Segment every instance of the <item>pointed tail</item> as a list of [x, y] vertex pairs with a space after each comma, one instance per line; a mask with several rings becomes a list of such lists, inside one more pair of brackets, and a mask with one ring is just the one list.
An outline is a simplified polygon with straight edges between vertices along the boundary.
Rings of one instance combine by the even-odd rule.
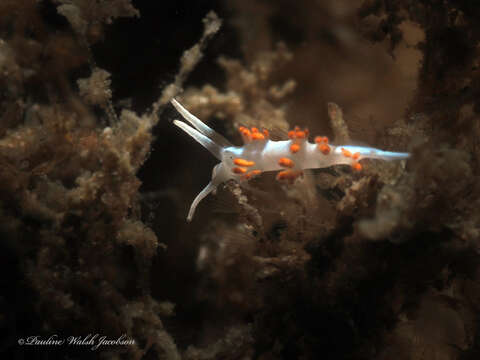
[[400, 160], [409, 158], [411, 154], [404, 152], [398, 152], [384, 151], [379, 149], [363, 146], [357, 146], [348, 145], [344, 146], [336, 146], [337, 150], [335, 151], [341, 152], [341, 148], [347, 150], [353, 154], [358, 153], [363, 157], [361, 158], [367, 158], [384, 160], [388, 161], [393, 160]]

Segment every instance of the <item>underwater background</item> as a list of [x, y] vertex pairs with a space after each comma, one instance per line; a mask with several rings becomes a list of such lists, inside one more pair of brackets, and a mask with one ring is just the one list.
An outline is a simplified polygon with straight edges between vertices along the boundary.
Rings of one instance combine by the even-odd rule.
[[[0, 5], [0, 327], [1, 358], [30, 359], [326, 359], [480, 359], [480, 3], [470, 0], [232, 0], [228, 1], [30, 0], [1, 0]], [[389, 163], [366, 159], [360, 173], [345, 165], [309, 171], [293, 185], [280, 184], [270, 172], [242, 185], [231, 181], [200, 203], [192, 223], [185, 220], [191, 201], [208, 182], [216, 159], [171, 123], [180, 116], [169, 103], [173, 96], [198, 117], [238, 146], [242, 141], [237, 129], [240, 125], [270, 129], [271, 138], [281, 141], [295, 124], [338, 142], [411, 153], [409, 160]], [[98, 343], [103, 336], [113, 343]], [[339, 116], [328, 116], [333, 107]]]

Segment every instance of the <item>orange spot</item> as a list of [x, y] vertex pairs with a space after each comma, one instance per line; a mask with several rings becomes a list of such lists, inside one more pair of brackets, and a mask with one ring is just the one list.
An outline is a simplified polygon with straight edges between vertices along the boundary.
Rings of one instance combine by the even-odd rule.
[[241, 177], [245, 180], [249, 180], [253, 177], [258, 175], [262, 172], [259, 170], [253, 170], [249, 172], [242, 176], [244, 177]]
[[257, 133], [258, 132], [258, 128], [254, 127], [252, 127], [251, 130], [252, 133]]
[[245, 174], [247, 171], [247, 169], [243, 167], [236, 167], [231, 170], [236, 174]]
[[261, 133], [257, 132], [253, 132], [251, 136], [252, 136], [252, 139], [257, 140], [265, 140], [265, 136]]
[[240, 125], [239, 130], [243, 138], [244, 142], [247, 142], [251, 141], [251, 134], [250, 130], [245, 127], [241, 126]]
[[281, 171], [277, 174], [276, 179], [279, 180], [286, 180], [290, 178], [291, 178], [291, 171], [287, 171], [289, 170], [285, 171]]
[[291, 184], [299, 177], [304, 173], [302, 171], [298, 171], [286, 170], [285, 171], [281, 171], [277, 174], [276, 179], [280, 181], [286, 181], [290, 183]]
[[238, 158], [234, 159], [234, 164], [240, 166], [245, 167], [249, 167], [255, 165], [255, 162], [246, 160], [241, 158]]
[[317, 147], [324, 155], [328, 155], [330, 152], [330, 147], [327, 145], [323, 143], [319, 144], [318, 143]]
[[296, 130], [295, 136], [296, 134], [296, 138], [303, 139], [307, 136], [306, 135], [305, 131], [299, 131], [301, 130], [297, 131]]
[[352, 168], [357, 171], [361, 171], [362, 170], [362, 166], [359, 162], [355, 162], [352, 164]]
[[292, 168], [294, 167], [294, 163], [291, 159], [283, 157], [279, 159], [278, 164], [283, 167]]
[[296, 153], [300, 150], [300, 145], [298, 144], [292, 144], [290, 147], [290, 151], [295, 154]]
[[358, 160], [360, 156], [360, 154], [361, 153], [357, 152], [353, 154], [352, 157], [354, 160]]
[[267, 138], [269, 137], [269, 131], [267, 129], [263, 129], [263, 133], [266, 139]]
[[328, 144], [328, 138], [326, 137], [319, 136], [315, 137], [315, 142], [318, 144], [323, 143]]
[[352, 157], [352, 153], [349, 151], [343, 148], [341, 148], [341, 150], [344, 156], [347, 157]]
[[289, 131], [288, 133], [288, 137], [291, 139], [303, 139], [307, 138], [309, 133], [308, 129], [301, 130], [298, 126], [295, 126], [294, 129]]
[[243, 134], [247, 132], [250, 133], [250, 130], [247, 128], [243, 126], [240, 126], [238, 129], [241, 134]]

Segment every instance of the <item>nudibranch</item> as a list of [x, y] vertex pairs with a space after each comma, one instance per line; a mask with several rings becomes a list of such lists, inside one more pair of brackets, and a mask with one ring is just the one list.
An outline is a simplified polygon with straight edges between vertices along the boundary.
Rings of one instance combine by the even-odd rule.
[[174, 99], [170, 102], [189, 124], [175, 119], [173, 123], [184, 131], [212, 153], [221, 162], [213, 168], [211, 181], [197, 196], [192, 203], [186, 221], [191, 221], [199, 202], [222, 183], [232, 179], [239, 182], [248, 180], [264, 172], [271, 171], [278, 171], [276, 176], [277, 180], [291, 184], [302, 175], [305, 169], [323, 168], [341, 164], [348, 164], [356, 171], [360, 171], [363, 166], [359, 163], [363, 159], [398, 160], [408, 158], [410, 153], [385, 151], [370, 147], [347, 145], [334, 145], [330, 143], [327, 137], [317, 136], [313, 144], [308, 141], [309, 131], [298, 127], [288, 132], [288, 140], [274, 141], [270, 139], [268, 129], [249, 128], [241, 126], [239, 130], [244, 142], [244, 146], [235, 146], [188, 111], [178, 102]]

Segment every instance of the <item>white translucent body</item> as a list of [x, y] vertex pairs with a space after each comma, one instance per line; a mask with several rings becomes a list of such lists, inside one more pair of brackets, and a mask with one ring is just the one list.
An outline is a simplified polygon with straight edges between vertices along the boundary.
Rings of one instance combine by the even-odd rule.
[[[344, 164], [348, 165], [366, 158], [385, 160], [401, 160], [409, 157], [409, 153], [385, 151], [369, 147], [346, 145], [337, 146], [329, 144], [330, 152], [326, 155], [319, 150], [317, 144], [302, 140], [300, 144], [300, 150], [293, 154], [290, 148], [293, 142], [298, 143], [298, 140], [273, 141], [268, 139], [264, 140], [254, 140], [241, 147], [233, 146], [223, 137], [186, 110], [177, 100], [172, 100], [172, 104], [179, 112], [192, 126], [175, 119], [174, 123], [201, 144], [221, 161], [215, 166], [212, 173], [212, 179], [209, 183], [197, 196], [192, 203], [187, 218], [188, 222], [192, 220], [195, 210], [201, 200], [216, 188], [220, 184], [231, 179], [240, 181], [244, 178], [241, 174], [237, 174], [232, 170], [238, 166], [234, 164], [234, 159], [243, 159], [254, 162], [253, 166], [248, 167], [248, 171], [257, 170], [263, 172], [285, 170], [283, 166], [279, 165], [279, 159], [287, 158], [293, 161], [294, 167], [290, 170], [299, 170], [331, 167], [329, 166]], [[355, 160], [345, 155], [345, 151], [358, 155]]]

